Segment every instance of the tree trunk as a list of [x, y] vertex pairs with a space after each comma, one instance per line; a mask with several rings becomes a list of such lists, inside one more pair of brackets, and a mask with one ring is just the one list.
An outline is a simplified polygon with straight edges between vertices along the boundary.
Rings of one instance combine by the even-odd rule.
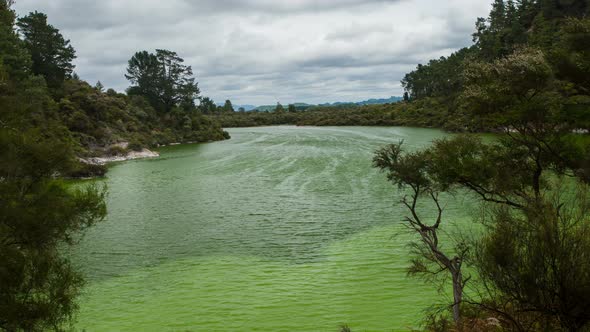
[[452, 275], [453, 293], [454, 302], [453, 303], [453, 319], [457, 325], [460, 321], [461, 314], [460, 311], [460, 305], [462, 301], [463, 290], [462, 279], [462, 274], [460, 270], [451, 270]]

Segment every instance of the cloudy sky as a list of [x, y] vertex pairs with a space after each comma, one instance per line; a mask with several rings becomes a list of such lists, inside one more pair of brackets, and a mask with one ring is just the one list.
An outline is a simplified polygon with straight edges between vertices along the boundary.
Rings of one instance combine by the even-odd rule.
[[163, 48], [178, 52], [193, 68], [203, 94], [219, 102], [229, 98], [236, 104], [266, 104], [300, 102], [314, 103], [340, 101], [355, 101], [403, 94], [399, 82], [405, 73], [432, 58], [450, 54], [457, 49], [470, 44], [475, 21], [478, 16], [487, 16], [492, 0], [192, 0], [18, 0], [15, 8], [20, 16], [34, 10], [47, 13], [51, 24], [59, 28], [77, 50], [76, 71], [84, 79], [93, 83], [99, 80], [106, 86], [123, 92], [128, 85], [124, 77], [127, 61], [136, 51]]

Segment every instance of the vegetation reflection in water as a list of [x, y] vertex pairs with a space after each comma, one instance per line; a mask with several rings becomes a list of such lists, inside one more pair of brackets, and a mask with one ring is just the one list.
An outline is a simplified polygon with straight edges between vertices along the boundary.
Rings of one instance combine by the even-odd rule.
[[[117, 164], [111, 168], [105, 181], [109, 187], [109, 219], [90, 231], [72, 256], [90, 280], [82, 299], [77, 328], [92, 331], [182, 330], [197, 331], [336, 331], [343, 322], [358, 331], [397, 331], [416, 326], [428, 306], [441, 301], [431, 286], [406, 276], [410, 235], [399, 224], [404, 212], [396, 203], [400, 195], [371, 164], [372, 153], [380, 146], [403, 139], [407, 147], [420, 148], [447, 134], [437, 130], [407, 128], [329, 127], [286, 127], [229, 129], [233, 140], [218, 143], [169, 147], [161, 150], [162, 158]], [[447, 215], [460, 221], [469, 220], [467, 209], [459, 202], [448, 202]]]

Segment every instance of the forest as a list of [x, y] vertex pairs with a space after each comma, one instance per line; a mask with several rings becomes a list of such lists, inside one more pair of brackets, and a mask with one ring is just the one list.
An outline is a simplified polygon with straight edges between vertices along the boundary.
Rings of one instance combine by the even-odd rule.
[[[131, 83], [127, 93], [119, 93], [112, 89], [106, 89], [100, 81], [92, 85], [82, 80], [76, 75], [72, 61], [76, 58], [75, 49], [48, 20], [45, 14], [37, 12], [32, 13], [15, 21], [14, 14], [3, 1], [3, 61], [4, 99], [28, 110], [29, 115], [6, 108], [3, 114], [4, 128], [43, 128], [44, 133], [59, 135], [76, 157], [81, 158], [126, 153], [117, 143], [127, 142], [130, 150], [182, 142], [204, 142], [229, 138], [217, 123], [203, 116], [194, 103], [201, 95], [190, 66], [183, 65], [184, 60], [174, 52], [166, 50], [157, 50], [155, 55], [143, 50], [132, 56], [125, 76]], [[66, 176], [90, 175], [94, 172], [102, 173], [96, 166], [79, 163], [74, 158], [73, 163], [77, 165]]]
[[243, 112], [224, 112], [208, 113], [208, 117], [219, 122], [224, 128], [281, 125], [316, 126], [412, 126], [430, 128], [441, 128], [451, 131], [466, 131], [468, 130], [462, 121], [455, 121], [449, 115], [448, 107], [439, 100], [431, 99], [424, 99], [411, 102], [400, 102], [393, 104], [359, 105], [348, 104], [332, 106], [315, 106], [299, 109], [290, 105], [286, 108], [279, 104], [272, 112], [255, 111]]
[[[134, 150], [179, 142], [205, 142], [230, 138], [217, 123], [200, 114], [194, 102], [200, 93], [191, 70], [176, 53], [158, 49], [156, 53], [138, 52], [129, 61], [127, 77], [132, 83], [126, 94], [107, 89], [99, 82], [93, 85], [81, 80], [74, 72], [75, 49], [59, 30], [48, 23], [48, 17], [38, 11], [17, 19], [10, 0], [1, 0], [0, 5], [0, 293], [0, 329], [10, 331], [35, 331], [61, 328], [62, 324], [70, 319], [76, 305], [74, 300], [83, 282], [80, 274], [74, 270], [59, 248], [65, 244], [73, 244], [77, 235], [83, 230], [103, 219], [106, 214], [105, 198], [106, 188], [92, 185], [84, 189], [72, 189], [64, 183], [64, 178], [102, 175], [107, 171], [105, 166], [83, 163], [82, 158], [95, 156], [125, 154], [127, 149]], [[125, 141], [127, 148], [119, 146]]]
[[[402, 142], [385, 147], [375, 154], [374, 166], [384, 171], [392, 184], [408, 191], [400, 203], [406, 210], [405, 223], [416, 235], [415, 257], [408, 273], [452, 287], [452, 301], [444, 312], [434, 313], [428, 317], [427, 329], [437, 331], [587, 331], [590, 326], [590, 266], [587, 258], [590, 252], [588, 196], [590, 143], [588, 135], [590, 115], [590, 21], [586, 17], [590, 8], [588, 1], [496, 1], [488, 18], [477, 20], [473, 46], [419, 66], [402, 80], [410, 103], [427, 100], [435, 100], [446, 105], [449, 117], [474, 131], [495, 129], [499, 134], [494, 141], [487, 141], [475, 135], [462, 135], [435, 141], [431, 147], [416, 151], [406, 150]], [[443, 196], [447, 194], [472, 196], [479, 204], [480, 211], [474, 221], [482, 225], [482, 233], [443, 238], [443, 229], [446, 222]], [[434, 213], [425, 215], [424, 207], [429, 205]]]
[[[374, 154], [373, 165], [397, 188], [403, 191], [404, 224], [416, 236], [408, 275], [421, 277], [444, 293], [452, 292], [452, 303], [425, 317], [424, 331], [590, 331], [590, 192], [590, 2], [586, 0], [494, 0], [489, 16], [476, 21], [473, 45], [422, 65], [403, 77], [404, 100], [393, 104], [321, 106], [302, 109], [278, 104], [274, 112], [236, 112], [228, 99], [222, 107], [201, 94], [191, 67], [173, 50], [138, 51], [130, 57], [125, 75], [131, 86], [123, 93], [81, 80], [75, 73], [76, 50], [43, 13], [36, 12], [17, 18], [10, 0], [0, 1], [0, 331], [62, 330], [73, 319], [84, 280], [63, 253], [63, 245], [75, 245], [79, 235], [105, 218], [107, 188], [97, 185], [79, 187], [67, 185], [67, 178], [105, 175], [106, 167], [81, 162], [84, 158], [117, 154], [175, 143], [220, 141], [231, 138], [222, 128], [291, 124], [313, 126], [410, 126], [438, 128], [463, 133], [442, 139], [419, 151], [406, 149], [403, 142], [387, 145]], [[477, 222], [482, 233], [450, 237], [442, 234], [447, 221], [443, 198], [461, 195], [474, 199], [480, 208]], [[496, 132], [493, 141], [469, 133]]]

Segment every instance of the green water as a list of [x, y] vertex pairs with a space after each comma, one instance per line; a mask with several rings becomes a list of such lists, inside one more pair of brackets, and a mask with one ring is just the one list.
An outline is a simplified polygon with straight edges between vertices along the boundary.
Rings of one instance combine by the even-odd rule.
[[[417, 326], [426, 307], [446, 301], [431, 286], [406, 276], [410, 240], [415, 237], [399, 224], [405, 212], [397, 203], [401, 195], [371, 164], [372, 153], [380, 146], [403, 139], [409, 148], [423, 147], [446, 134], [435, 129], [343, 127], [336, 128], [264, 127], [231, 129], [232, 140], [207, 144], [178, 146], [161, 149], [161, 158], [120, 163], [111, 168], [105, 181], [109, 187], [108, 219], [91, 230], [72, 254], [72, 261], [81, 268], [89, 280], [82, 296], [76, 329], [90, 331], [337, 331], [339, 325], [346, 323], [355, 331], [403, 331]], [[451, 201], [447, 206], [447, 215], [458, 221], [467, 216], [461, 204]]]

